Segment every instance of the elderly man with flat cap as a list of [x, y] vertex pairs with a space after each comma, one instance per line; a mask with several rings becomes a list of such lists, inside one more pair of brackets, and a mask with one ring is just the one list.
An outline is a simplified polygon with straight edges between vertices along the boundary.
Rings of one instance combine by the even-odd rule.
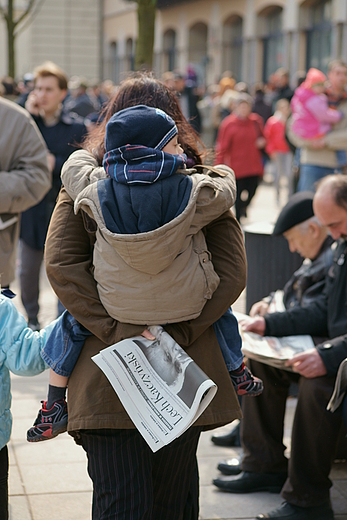
[[[280, 213], [273, 230], [273, 235], [283, 235], [287, 240], [291, 252], [298, 252], [304, 259], [302, 266], [294, 273], [283, 289], [283, 303], [286, 310], [296, 306], [305, 306], [322, 293], [325, 285], [325, 277], [332, 262], [333, 254], [331, 247], [333, 240], [327, 233], [327, 229], [319, 223], [313, 212], [313, 192], [298, 192], [291, 197]], [[240, 446], [239, 435], [239, 424], [228, 433], [223, 435], [213, 435], [211, 439], [214, 444], [221, 446]], [[274, 297], [273, 293], [253, 305], [250, 311], [250, 316], [265, 316]], [[240, 473], [241, 469], [238, 460], [234, 458], [218, 464], [218, 470], [227, 475], [235, 475]], [[218, 479], [215, 482], [218, 487], [228, 485]]]
[[[293, 371], [281, 370], [250, 360], [252, 372], [264, 380], [264, 391], [262, 396], [244, 402], [241, 435], [244, 455], [241, 465], [243, 472], [237, 477], [225, 477], [223, 487], [220, 480], [218, 487], [233, 493], [244, 493], [258, 491], [281, 492], [284, 501], [280, 507], [266, 514], [259, 514], [256, 519], [291, 520], [334, 520], [330, 499], [330, 486], [329, 474], [335, 453], [342, 420], [341, 409], [332, 414], [326, 408], [332, 393], [338, 367], [347, 354], [347, 318], [345, 310], [347, 302], [347, 243], [347, 177], [339, 175], [326, 177], [319, 186], [313, 202], [315, 214], [321, 224], [328, 228], [333, 238], [340, 240], [334, 252], [333, 263], [326, 276], [324, 290], [304, 304], [291, 306], [284, 312], [252, 317], [244, 329], [271, 336], [284, 336], [296, 334], [309, 334], [315, 338], [330, 338], [318, 340], [315, 348], [296, 355], [286, 363]], [[290, 461], [284, 456], [283, 433], [283, 421], [290, 382], [299, 382], [299, 391], [292, 432]]]

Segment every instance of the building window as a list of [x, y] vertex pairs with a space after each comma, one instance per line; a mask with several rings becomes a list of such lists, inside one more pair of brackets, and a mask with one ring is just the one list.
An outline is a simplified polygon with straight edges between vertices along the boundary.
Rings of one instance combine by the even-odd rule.
[[119, 76], [120, 72], [119, 67], [119, 58], [118, 53], [117, 42], [111, 42], [110, 45], [110, 77], [115, 84], [119, 84]]
[[170, 29], [164, 33], [163, 42], [163, 65], [164, 71], [173, 71], [176, 66], [176, 34], [174, 30]]
[[127, 71], [134, 71], [135, 58], [134, 51], [134, 45], [133, 40], [132, 38], [128, 38], [126, 42], [125, 53], [125, 65], [124, 70]]
[[315, 3], [309, 10], [309, 16], [310, 24], [307, 33], [307, 68], [314, 67], [320, 69], [326, 73], [327, 71], [329, 61], [332, 59], [332, 47], [331, 43], [332, 37], [332, 28], [331, 24], [332, 12], [332, 0], [323, 0]]
[[263, 38], [263, 81], [267, 81], [269, 78], [278, 68], [283, 66], [284, 58], [284, 45], [282, 27], [282, 15], [283, 11], [281, 7], [271, 7], [266, 10], [266, 14], [263, 15], [264, 19], [265, 32]]
[[198, 83], [206, 84], [206, 71], [208, 62], [207, 49], [207, 28], [206, 24], [199, 22], [191, 27], [189, 31], [188, 56], [188, 60], [192, 67], [195, 71], [197, 78]]
[[224, 23], [223, 27], [222, 50], [222, 67], [223, 71], [230, 70], [237, 81], [240, 81], [242, 77], [242, 57], [243, 35], [243, 22], [241, 17], [237, 16], [232, 16]]

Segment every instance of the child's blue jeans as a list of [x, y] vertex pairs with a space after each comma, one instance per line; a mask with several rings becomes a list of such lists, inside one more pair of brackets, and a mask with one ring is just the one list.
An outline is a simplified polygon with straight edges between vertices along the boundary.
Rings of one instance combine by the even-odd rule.
[[[76, 363], [86, 338], [92, 334], [76, 320], [68, 311], [64, 311], [54, 327], [41, 353], [42, 357], [49, 367], [56, 373], [65, 377], [69, 377]], [[241, 350], [241, 338], [238, 329], [238, 323], [230, 308], [214, 325], [214, 328], [228, 371], [234, 370], [240, 367], [243, 360], [243, 356]]]
[[86, 339], [91, 333], [76, 320], [69, 312], [65, 310], [58, 320], [51, 332], [48, 338], [45, 347], [41, 350], [41, 355], [43, 359], [53, 371], [59, 375], [66, 377], [70, 376]]
[[345, 166], [347, 163], [347, 155], [345, 150], [338, 150], [337, 152], [336, 150], [336, 155], [337, 161], [339, 166]]
[[238, 369], [241, 365], [243, 361], [243, 355], [241, 350], [242, 342], [239, 332], [237, 320], [230, 307], [223, 316], [213, 325], [219, 345], [221, 349], [228, 371], [232, 371]]

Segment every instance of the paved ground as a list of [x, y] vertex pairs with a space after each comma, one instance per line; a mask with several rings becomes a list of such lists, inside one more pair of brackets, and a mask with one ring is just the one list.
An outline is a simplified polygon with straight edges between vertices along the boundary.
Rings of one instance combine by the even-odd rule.
[[[12, 377], [13, 402], [12, 407], [14, 420], [12, 436], [10, 444], [10, 496], [11, 520], [86, 520], [90, 518], [91, 500], [91, 485], [86, 470], [86, 458], [82, 449], [74, 444], [72, 438], [65, 434], [52, 441], [32, 445], [26, 442], [26, 431], [36, 416], [41, 400], [45, 398], [47, 385], [47, 373], [33, 378]], [[210, 441], [211, 432], [202, 435], [198, 453], [201, 484], [201, 520], [253, 520], [257, 514], [268, 511], [280, 505], [281, 499], [279, 495], [266, 493], [258, 493], [247, 495], [234, 495], [220, 492], [210, 483], [217, 474], [216, 466], [219, 461], [239, 455], [241, 450], [216, 447]], [[274, 221], [280, 208], [275, 204], [274, 188], [263, 184], [259, 189], [249, 212], [248, 222], [263, 221]], [[331, 476], [333, 480], [332, 500], [337, 520], [347, 520], [347, 463], [335, 464]], [[43, 273], [42, 281], [40, 321], [44, 325], [54, 318], [56, 311], [56, 300]], [[290, 451], [290, 431], [293, 413], [295, 409], [295, 398], [288, 401], [285, 429], [285, 443]], [[236, 310], [244, 312], [245, 306], [245, 299], [243, 294], [235, 306]], [[224, 426], [221, 431], [228, 432], [231, 426]], [[281, 198], [282, 205], [285, 201], [285, 191]], [[16, 303], [21, 309], [19, 297]]]

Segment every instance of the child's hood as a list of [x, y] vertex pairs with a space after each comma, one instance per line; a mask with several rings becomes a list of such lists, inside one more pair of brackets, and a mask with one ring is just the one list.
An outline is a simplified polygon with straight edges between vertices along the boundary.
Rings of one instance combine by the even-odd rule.
[[306, 103], [305, 102], [313, 97], [319, 95], [314, 92], [310, 89], [301, 86], [296, 89], [295, 94], [292, 100], [292, 106], [294, 105], [295, 108], [295, 102], [298, 101], [302, 103]]

